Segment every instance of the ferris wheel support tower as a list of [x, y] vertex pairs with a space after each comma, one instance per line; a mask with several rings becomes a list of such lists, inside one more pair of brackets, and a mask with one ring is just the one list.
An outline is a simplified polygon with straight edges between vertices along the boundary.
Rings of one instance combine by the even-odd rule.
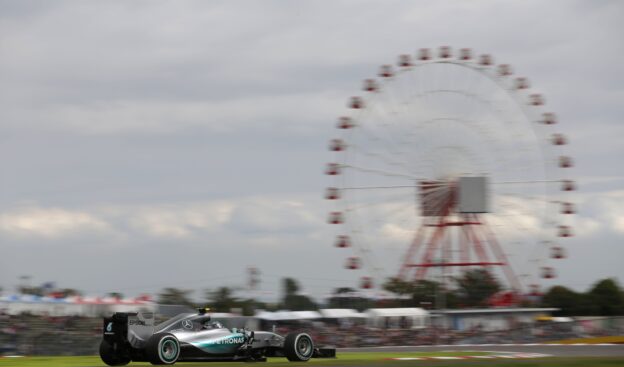
[[[424, 219], [416, 233], [406, 253], [397, 278], [405, 281], [412, 279], [409, 274], [413, 272], [413, 280], [419, 281], [426, 279], [429, 268], [442, 268], [444, 273], [445, 268], [462, 267], [478, 267], [483, 268], [502, 267], [506, 279], [514, 291], [521, 292], [521, 285], [494, 233], [489, 227], [480, 213], [487, 212], [487, 190], [485, 177], [461, 177], [457, 182], [449, 185], [439, 182], [420, 182], [420, 196], [424, 204], [421, 215]], [[443, 191], [442, 196], [433, 202], [429, 197], [435, 191]], [[457, 241], [453, 241], [452, 236], [457, 233]], [[458, 248], [454, 251], [453, 246], [454, 242]], [[454, 232], [452, 228], [459, 228]], [[435, 206], [436, 201], [440, 206]], [[437, 252], [440, 256], [436, 257]]]

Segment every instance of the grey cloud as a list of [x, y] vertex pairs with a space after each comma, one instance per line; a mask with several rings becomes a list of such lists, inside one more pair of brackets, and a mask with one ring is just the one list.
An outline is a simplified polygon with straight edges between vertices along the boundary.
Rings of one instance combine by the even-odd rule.
[[[560, 130], [571, 137], [570, 151], [578, 165], [572, 171], [574, 177], [623, 176], [621, 130], [623, 78], [620, 11], [621, 2], [524, 1], [499, 3], [493, 1], [416, 3], [404, 1], [345, 1], [318, 3], [311, 1], [224, 1], [87, 2], [2, 1], [0, 7], [0, 163], [2, 170], [0, 214], [7, 215], [26, 208], [54, 208], [62, 213], [85, 213], [107, 224], [110, 231], [78, 230], [69, 238], [4, 237], [7, 256], [0, 261], [1, 285], [9, 289], [19, 274], [30, 273], [42, 281], [50, 279], [94, 293], [117, 287], [101, 279], [114, 265], [118, 284], [139, 267], [142, 276], [123, 287], [138, 291], [189, 283], [198, 288], [244, 282], [244, 268], [256, 261], [266, 275], [263, 286], [276, 292], [279, 275], [298, 275], [313, 295], [321, 295], [339, 282], [353, 286], [359, 274], [341, 269], [344, 256], [331, 247], [334, 231], [323, 223], [329, 207], [322, 199], [322, 189], [331, 182], [322, 173], [324, 163], [335, 159], [326, 151], [327, 140], [335, 136], [335, 118], [344, 112], [348, 96], [360, 94], [361, 79], [374, 76], [380, 64], [394, 63], [398, 54], [415, 52], [419, 47], [473, 47], [477, 53], [492, 53], [497, 62], [510, 62], [518, 75], [528, 76], [534, 88], [545, 94], [548, 106], [560, 115]], [[574, 284], [605, 275], [624, 277], [617, 263], [601, 265], [602, 253], [616, 251], [623, 234], [611, 230], [595, 233], [587, 240], [571, 242], [573, 258], [586, 259], [592, 275], [573, 271], [577, 259], [565, 263], [561, 282]], [[617, 182], [580, 184], [596, 196], [581, 207], [581, 217], [611, 222], [620, 214], [592, 204], [622, 186]], [[225, 226], [214, 229], [206, 223], [211, 214], [199, 203], [226, 199], [240, 203]], [[326, 274], [294, 260], [301, 256], [325, 265]], [[173, 278], [157, 271], [159, 265], [172, 265], [177, 275]], [[241, 273], [230, 280], [210, 280], [218, 272]], [[285, 201], [303, 202], [305, 207], [291, 212]], [[23, 248], [43, 246], [34, 258]], [[278, 197], [276, 205], [266, 201]]]

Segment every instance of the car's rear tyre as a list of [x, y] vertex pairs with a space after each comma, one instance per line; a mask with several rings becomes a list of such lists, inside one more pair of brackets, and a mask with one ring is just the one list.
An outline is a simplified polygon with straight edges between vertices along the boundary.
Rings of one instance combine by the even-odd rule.
[[155, 365], [170, 365], [175, 363], [179, 357], [180, 351], [180, 347], [179, 342], [174, 335], [167, 333], [155, 334], [150, 337], [146, 345], [146, 354], [149, 362]]
[[104, 340], [103, 339], [100, 345], [99, 352], [101, 358], [104, 363], [110, 366], [122, 366], [126, 365], [131, 361], [130, 357], [125, 354], [124, 351]]
[[308, 334], [304, 333], [291, 333], [286, 336], [284, 343], [283, 351], [286, 358], [290, 361], [304, 362], [309, 360], [312, 356], [314, 352], [314, 345], [312, 339]]

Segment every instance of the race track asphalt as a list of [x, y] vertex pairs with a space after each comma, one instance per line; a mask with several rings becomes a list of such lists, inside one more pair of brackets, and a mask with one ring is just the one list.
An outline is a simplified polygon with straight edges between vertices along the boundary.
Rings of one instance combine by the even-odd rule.
[[619, 357], [624, 356], [624, 345], [602, 345], [598, 344], [586, 345], [571, 344], [565, 345], [539, 344], [505, 344], [493, 345], [449, 345], [427, 346], [410, 346], [347, 348], [338, 349], [338, 353], [343, 352], [421, 352], [444, 351], [485, 351], [504, 352], [537, 353], [546, 354], [551, 356], [570, 357], [582, 356], [591, 357]]

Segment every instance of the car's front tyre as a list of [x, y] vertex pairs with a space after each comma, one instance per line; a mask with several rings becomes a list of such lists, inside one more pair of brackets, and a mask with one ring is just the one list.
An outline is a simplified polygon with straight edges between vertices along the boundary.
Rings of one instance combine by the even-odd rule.
[[146, 354], [149, 362], [155, 365], [172, 365], [178, 360], [180, 353], [180, 347], [178, 339], [174, 335], [166, 333], [161, 334], [155, 334], [151, 336], [146, 345]]
[[309, 360], [312, 356], [314, 352], [314, 345], [312, 339], [309, 334], [303, 333], [290, 333], [285, 338], [283, 350], [284, 354], [289, 361], [298, 362], [304, 362]]
[[128, 364], [131, 360], [129, 356], [127, 356], [125, 352], [118, 347], [118, 345], [112, 344], [103, 339], [100, 345], [99, 352], [101, 358], [104, 363], [110, 366], [123, 366]]

